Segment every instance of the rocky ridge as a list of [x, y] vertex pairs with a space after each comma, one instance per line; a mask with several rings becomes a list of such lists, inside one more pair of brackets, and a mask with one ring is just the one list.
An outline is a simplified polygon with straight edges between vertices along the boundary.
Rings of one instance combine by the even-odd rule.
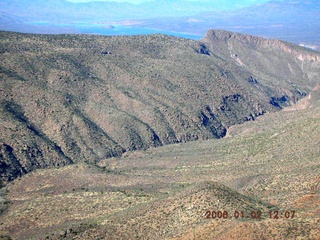
[[35, 169], [57, 166], [78, 162], [96, 163], [109, 157], [121, 156], [124, 152], [175, 143], [205, 139], [224, 137], [228, 128], [233, 125], [253, 120], [267, 112], [277, 111], [296, 102], [309, 94], [319, 80], [320, 70], [319, 53], [288, 43], [221, 31], [210, 30], [204, 39], [197, 41], [182, 39], [163, 35], [106, 37], [102, 36], [76, 35], [37, 35], [0, 32], [0, 70], [1, 82], [0, 113], [1, 145], [0, 160], [2, 181], [6, 182]]

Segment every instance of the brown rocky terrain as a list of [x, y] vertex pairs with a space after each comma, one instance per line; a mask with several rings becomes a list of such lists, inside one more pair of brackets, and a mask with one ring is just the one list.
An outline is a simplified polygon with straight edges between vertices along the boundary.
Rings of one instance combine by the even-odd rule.
[[[79, 163], [53, 169], [36, 170], [10, 183], [3, 189], [6, 200], [3, 204], [6, 208], [0, 218], [0, 235], [5, 239], [171, 239], [320, 239], [320, 150], [319, 145], [320, 127], [320, 113], [319, 102], [313, 99], [319, 90], [314, 90], [310, 98], [312, 104], [305, 109], [268, 113], [254, 121], [230, 127], [228, 138], [181, 143], [127, 153], [120, 157], [107, 158], [100, 161], [98, 165]], [[226, 212], [229, 216], [207, 219], [207, 212]]]
[[319, 53], [289, 43], [222, 31], [210, 30], [202, 41], [196, 41], [162, 35], [138, 36], [120, 36], [114, 37], [79, 35], [37, 35], [0, 32], [0, 87], [0, 174], [2, 182], [7, 182], [35, 169], [52, 167], [81, 162], [98, 163], [103, 159], [120, 156], [125, 152], [136, 150], [143, 150], [168, 144], [224, 137], [230, 126], [252, 120], [265, 113], [277, 111], [296, 102], [309, 94], [319, 80], [320, 70]]

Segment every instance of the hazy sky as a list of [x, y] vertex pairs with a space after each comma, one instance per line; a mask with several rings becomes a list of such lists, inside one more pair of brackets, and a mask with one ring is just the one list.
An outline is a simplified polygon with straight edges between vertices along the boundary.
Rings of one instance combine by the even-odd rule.
[[[155, 0], [68, 0], [66, 1], [75, 2], [82, 2], [99, 1], [116, 2], [127, 2], [135, 4], [139, 4], [140, 3], [153, 1]], [[231, 2], [235, 4], [239, 3], [240, 4], [244, 1], [238, 0], [220, 0], [215, 2]], [[246, 0], [246, 2], [251, 2], [252, 4], [263, 3], [269, 1], [267, 0]], [[198, 2], [208, 2], [211, 0], [189, 0], [187, 1]]]
[[[127, 2], [135, 4], [138, 4], [144, 2], [150, 2], [150, 0], [111, 0], [113, 1], [109, 0], [96, 0], [94, 1], [99, 1], [114, 2]], [[68, 0], [66, 1], [73, 2], [89, 2], [93, 0]]]

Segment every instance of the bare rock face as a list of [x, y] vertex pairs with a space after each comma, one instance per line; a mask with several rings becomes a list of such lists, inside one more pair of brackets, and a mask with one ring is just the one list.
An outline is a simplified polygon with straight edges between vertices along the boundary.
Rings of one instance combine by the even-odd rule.
[[204, 139], [224, 137], [229, 126], [252, 120], [269, 111], [276, 111], [292, 104], [304, 97], [313, 89], [320, 77], [319, 53], [308, 50], [288, 43], [221, 31], [210, 30], [202, 41], [194, 41], [162, 35], [115, 37], [80, 35], [35, 35], [0, 32], [0, 39], [0, 107], [1, 151], [0, 160], [2, 181], [7, 181], [35, 169], [62, 165], [78, 162], [96, 163], [106, 158], [122, 155], [124, 152], [175, 143]]
[[[267, 92], [271, 95], [269, 102], [275, 106], [281, 108], [288, 106], [300, 99], [306, 96], [319, 81], [318, 70], [320, 66], [320, 57], [319, 53], [287, 42], [277, 40], [269, 39], [242, 34], [219, 30], [209, 30], [206, 35], [201, 41], [213, 52], [218, 56], [226, 60], [234, 63], [243, 68], [250, 70], [253, 74], [248, 80], [254, 87]], [[271, 82], [274, 86], [270, 87]]]
[[268, 39], [260, 37], [253, 36], [245, 34], [237, 33], [221, 30], [209, 30], [202, 41], [205, 42], [217, 43], [213, 45], [222, 47], [224, 42], [224, 46], [229, 46], [230, 51], [237, 44], [244, 44], [243, 46], [246, 48], [250, 47], [256, 51], [273, 51], [277, 50], [280, 51], [279, 54], [288, 54], [297, 59], [304, 61], [309, 61], [320, 62], [319, 53], [305, 48], [300, 47], [291, 43], [275, 39]]

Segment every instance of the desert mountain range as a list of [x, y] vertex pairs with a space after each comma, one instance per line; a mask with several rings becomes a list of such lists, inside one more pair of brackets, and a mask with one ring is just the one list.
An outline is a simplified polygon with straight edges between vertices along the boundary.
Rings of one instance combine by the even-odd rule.
[[[203, 39], [196, 41], [163, 35], [133, 36], [41, 35], [0, 32], [0, 92], [0, 172], [2, 188], [0, 192], [0, 236], [4, 239], [295, 239], [318, 239], [320, 235], [319, 141], [320, 131], [319, 105], [320, 53], [286, 42], [219, 30], [209, 30]], [[221, 212], [223, 216], [212, 219], [212, 211]]]
[[140, 150], [175, 143], [214, 138], [223, 138], [230, 126], [252, 120], [268, 112], [278, 111], [293, 104], [309, 94], [319, 80], [320, 70], [320, 57], [319, 53], [289, 43], [223, 31], [210, 30], [202, 40], [196, 41], [162, 35], [138, 36], [118, 36], [114, 37], [79, 35], [38, 35], [1, 32], [1, 113], [1, 136], [0, 140], [1, 158], [1, 179], [5, 182], [38, 168], [44, 168], [80, 162], [96, 163], [105, 158], [122, 155], [125, 151]]

